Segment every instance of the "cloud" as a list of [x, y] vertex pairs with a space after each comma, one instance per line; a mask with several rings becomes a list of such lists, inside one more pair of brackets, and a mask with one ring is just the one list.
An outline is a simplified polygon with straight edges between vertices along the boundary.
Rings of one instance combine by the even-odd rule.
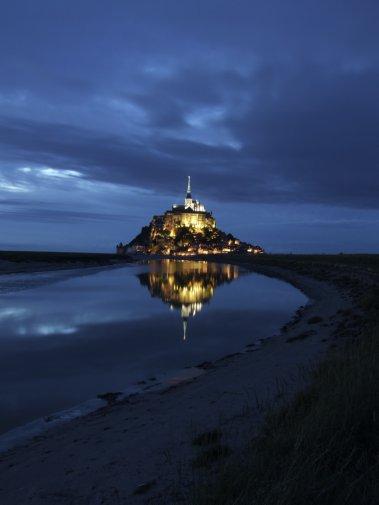
[[[57, 222], [101, 219], [101, 214], [119, 216], [125, 211], [141, 219], [181, 193], [187, 174], [192, 174], [195, 193], [215, 207], [228, 203], [251, 205], [244, 218], [247, 223], [254, 219], [253, 204], [273, 204], [296, 209], [305, 204], [328, 208], [377, 209], [379, 186], [379, 105], [376, 92], [379, 87], [379, 39], [375, 20], [379, 10], [377, 2], [338, 1], [270, 2], [208, 0], [200, 3], [168, 1], [148, 2], [113, 1], [112, 8], [86, 0], [61, 4], [42, 0], [37, 6], [25, 1], [7, 5], [0, 20], [0, 56], [2, 67], [0, 86], [0, 198], [17, 219], [51, 219]], [[123, 208], [122, 195], [128, 201], [133, 191], [131, 209]], [[64, 206], [54, 212], [54, 197]], [[63, 203], [70, 191], [70, 210]], [[101, 212], [97, 208], [92, 194], [96, 193]]]
[[[5, 161], [52, 165], [62, 178], [71, 173], [79, 173], [89, 179], [136, 186], [168, 194], [175, 192], [187, 174], [191, 173], [200, 188], [214, 199], [236, 201], [331, 203], [351, 207], [377, 207], [379, 147], [376, 139], [379, 131], [379, 107], [375, 99], [379, 83], [379, 71], [369, 68], [350, 70], [306, 65], [296, 68], [264, 66], [252, 72], [239, 83], [237, 94], [242, 94], [243, 99], [238, 100], [229, 89], [230, 98], [200, 106], [196, 99], [181, 106], [180, 120], [161, 119], [164, 82], [160, 83], [161, 93], [149, 97], [145, 112], [149, 118], [145, 129], [151, 133], [139, 139], [105, 132], [66, 124], [17, 118], [0, 117], [0, 137]], [[164, 77], [172, 103], [183, 99], [173, 94], [170, 77]], [[207, 78], [222, 87], [219, 73], [210, 71]], [[182, 78], [188, 83], [190, 77], [185, 69]], [[143, 102], [140, 95], [137, 100], [139, 108]]]

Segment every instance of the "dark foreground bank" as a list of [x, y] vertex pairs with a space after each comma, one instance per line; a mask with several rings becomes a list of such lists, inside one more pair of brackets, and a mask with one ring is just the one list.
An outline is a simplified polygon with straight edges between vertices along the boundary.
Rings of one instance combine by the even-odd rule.
[[231, 456], [228, 462], [217, 467], [213, 474], [209, 471], [199, 476], [198, 485], [190, 492], [190, 504], [245, 505], [255, 503], [260, 505], [347, 504], [379, 504], [379, 434], [378, 430], [379, 384], [378, 360], [379, 356], [379, 255], [297, 256], [289, 255], [284, 256], [267, 256], [254, 259], [255, 266], [268, 265], [287, 269], [335, 284], [352, 299], [354, 306], [359, 309], [358, 315], [351, 310], [345, 311], [343, 322], [336, 327], [336, 336], [345, 339], [346, 343], [342, 348], [332, 349], [328, 357], [315, 370], [309, 387], [284, 408], [270, 411], [258, 435], [246, 441], [244, 450], [235, 457]]
[[129, 256], [120, 256], [115, 254], [97, 253], [58, 252], [35, 251], [0, 251], [0, 274], [16, 273], [20, 273], [61, 269], [97, 267], [119, 264], [132, 261]]

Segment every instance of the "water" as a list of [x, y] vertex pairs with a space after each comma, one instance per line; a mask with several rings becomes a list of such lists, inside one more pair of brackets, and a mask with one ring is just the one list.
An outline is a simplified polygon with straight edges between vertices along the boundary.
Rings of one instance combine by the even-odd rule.
[[[290, 285], [279, 280], [243, 271], [236, 266], [215, 264], [198, 261], [162, 260], [143, 265], [132, 265], [92, 273], [88, 271], [74, 272], [62, 280], [62, 273], [49, 274], [47, 278], [35, 273], [31, 280], [18, 276], [17, 286], [30, 288], [0, 293], [0, 433], [37, 418], [75, 405], [104, 392], [121, 390], [141, 380], [150, 381], [163, 372], [171, 372], [242, 350], [245, 345], [276, 333], [298, 307], [306, 302], [305, 296]], [[9, 283], [9, 276], [2, 281]]]

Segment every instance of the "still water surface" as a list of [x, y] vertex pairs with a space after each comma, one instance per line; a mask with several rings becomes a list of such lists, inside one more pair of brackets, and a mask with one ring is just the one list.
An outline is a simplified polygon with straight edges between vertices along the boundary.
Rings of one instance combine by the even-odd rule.
[[161, 260], [142, 265], [131, 265], [121, 268], [112, 268], [94, 273], [87, 271], [75, 272], [72, 277], [54, 282], [38, 282], [38, 274], [33, 275], [34, 288], [0, 293], [0, 433], [41, 416], [72, 406], [104, 392], [121, 390], [138, 381], [151, 379], [164, 372], [171, 372], [241, 350], [248, 344], [273, 334], [287, 321], [298, 307], [306, 302], [306, 297], [292, 286], [279, 280], [244, 271], [236, 266], [193, 261]]

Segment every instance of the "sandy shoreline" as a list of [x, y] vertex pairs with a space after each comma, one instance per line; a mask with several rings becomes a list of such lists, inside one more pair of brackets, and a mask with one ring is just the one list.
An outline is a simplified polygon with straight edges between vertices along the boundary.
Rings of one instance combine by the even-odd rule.
[[[279, 334], [257, 347], [247, 347], [246, 352], [222, 359], [206, 366], [206, 373], [196, 379], [169, 389], [133, 397], [51, 430], [22, 447], [10, 451], [0, 457], [0, 503], [5, 504], [31, 504], [154, 503], [175, 503], [194, 476], [191, 463], [199, 451], [192, 444], [193, 437], [203, 432], [215, 429], [221, 430], [224, 443], [234, 451], [240, 447], [242, 439], [252, 435], [250, 426], [258, 427], [263, 415], [265, 405], [283, 402], [304, 386], [305, 377], [304, 370], [323, 357], [334, 339], [334, 332], [342, 317], [339, 311], [351, 307], [351, 301], [331, 284], [285, 270], [264, 267], [256, 269], [259, 273], [277, 276], [303, 290], [313, 302]], [[318, 323], [308, 324], [312, 317], [322, 318]]]

